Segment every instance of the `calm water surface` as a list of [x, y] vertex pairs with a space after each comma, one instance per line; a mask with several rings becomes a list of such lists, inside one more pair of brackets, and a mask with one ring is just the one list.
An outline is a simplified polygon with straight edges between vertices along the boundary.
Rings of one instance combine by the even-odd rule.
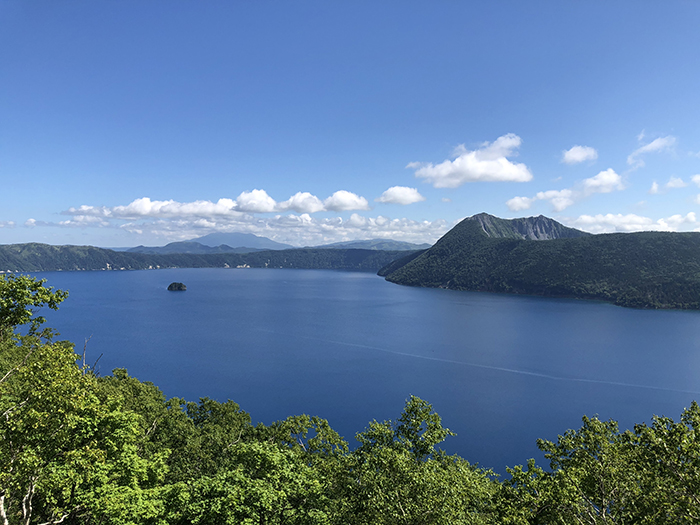
[[[257, 421], [268, 423], [301, 412], [325, 418], [349, 441], [372, 420], [397, 419], [406, 398], [412, 394], [428, 400], [443, 419], [443, 424], [459, 434], [445, 442], [444, 449], [497, 471], [535, 457], [544, 465], [535, 445], [536, 438], [554, 439], [568, 428], [579, 428], [583, 414], [616, 419], [624, 429], [658, 414], [678, 418], [682, 409], [700, 396], [700, 313], [632, 310], [599, 303], [413, 288], [392, 285], [373, 274], [307, 270], [272, 270], [178, 269], [170, 270], [121, 272], [44, 272], [49, 285], [71, 291], [58, 312], [48, 313], [49, 323], [80, 350], [88, 337], [88, 361], [103, 354], [98, 367], [103, 374], [124, 366], [131, 375], [160, 386], [168, 397], [233, 399]], [[171, 281], [183, 281], [189, 289], [184, 294], [165, 291]]]

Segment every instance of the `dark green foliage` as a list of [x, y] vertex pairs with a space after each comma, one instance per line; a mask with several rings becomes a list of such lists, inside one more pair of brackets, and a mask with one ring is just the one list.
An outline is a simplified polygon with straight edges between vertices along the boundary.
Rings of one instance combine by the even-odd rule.
[[620, 432], [615, 421], [601, 421], [596, 418], [583, 417], [583, 426], [578, 430], [569, 430], [555, 442], [539, 440], [538, 445], [550, 462], [550, 471], [545, 471], [530, 461], [526, 469], [519, 466], [508, 470], [512, 478], [502, 484], [498, 511], [501, 523], [536, 524], [566, 524], [570, 523], [593, 524], [694, 524], [700, 519], [700, 409], [695, 402], [683, 412], [679, 424], [666, 417], [654, 417], [652, 425], [636, 425], [633, 431]]
[[167, 290], [170, 291], [186, 291], [186, 285], [180, 282], [173, 282], [168, 286]]
[[219, 268], [228, 267], [322, 269], [376, 271], [390, 262], [406, 254], [406, 251], [387, 251], [363, 249], [316, 249], [312, 248], [283, 250], [269, 250], [246, 253], [213, 253], [207, 254], [185, 253], [172, 253], [166, 254], [121, 252], [89, 246], [56, 246], [34, 243], [27, 244], [0, 245], [0, 271], [23, 272], [66, 270], [126, 270], [172, 268]]
[[455, 434], [442, 426], [440, 418], [425, 401], [413, 396], [406, 402], [405, 409], [397, 421], [372, 422], [367, 430], [357, 435], [360, 446], [346, 458], [347, 467], [339, 514], [339, 523], [356, 524], [478, 524], [492, 523], [492, 503], [498, 487], [491, 472], [476, 468], [457, 456], [449, 456], [437, 447], [446, 437]]
[[67, 292], [43, 286], [46, 280], [39, 280], [29, 276], [0, 275], [0, 340], [4, 339], [7, 331], [23, 325], [30, 325], [31, 331], [36, 331], [45, 320], [42, 316], [34, 316], [36, 309], [46, 306], [57, 311], [59, 304], [68, 296]]
[[419, 250], [421, 251], [412, 252], [405, 256], [395, 260], [383, 267], [377, 272], [379, 276], [385, 277], [396, 270], [404, 266], [419, 256], [423, 254], [426, 250]]
[[389, 266], [388, 271], [380, 270], [390, 282], [414, 286], [439, 287], [460, 290], [482, 291], [602, 300], [627, 307], [694, 309], [700, 308], [700, 234], [648, 232], [623, 234], [588, 235], [575, 238], [564, 238], [542, 241], [488, 237], [478, 221], [465, 219], [442, 238], [431, 248], [399, 268]]

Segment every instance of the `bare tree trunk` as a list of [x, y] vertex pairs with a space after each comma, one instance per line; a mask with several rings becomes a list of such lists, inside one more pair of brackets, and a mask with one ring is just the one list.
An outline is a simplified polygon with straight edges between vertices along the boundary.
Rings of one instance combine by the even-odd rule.
[[6, 494], [4, 490], [0, 496], [0, 518], [2, 518], [2, 521], [3, 525], [9, 525], [9, 522], [5, 508], [5, 498]]
[[31, 478], [28, 490], [22, 501], [22, 509], [23, 515], [24, 525], [29, 525], [31, 520], [32, 508], [31, 504], [35, 489], [34, 484], [35, 480]]

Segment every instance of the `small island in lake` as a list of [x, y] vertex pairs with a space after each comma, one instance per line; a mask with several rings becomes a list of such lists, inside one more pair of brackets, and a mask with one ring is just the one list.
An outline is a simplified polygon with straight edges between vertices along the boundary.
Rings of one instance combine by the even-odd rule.
[[180, 282], [173, 282], [168, 286], [167, 290], [170, 291], [185, 291], [187, 290], [186, 285]]

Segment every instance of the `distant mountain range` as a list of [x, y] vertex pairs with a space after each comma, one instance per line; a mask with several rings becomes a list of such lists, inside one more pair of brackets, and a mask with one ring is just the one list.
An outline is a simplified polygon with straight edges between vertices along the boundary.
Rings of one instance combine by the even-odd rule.
[[182, 241], [180, 242], [173, 242], [161, 247], [138, 246], [133, 248], [129, 248], [123, 251], [131, 253], [156, 254], [166, 255], [171, 254], [203, 254], [226, 253], [247, 253], [265, 250], [265, 248], [233, 247], [223, 244], [213, 247], [198, 242], [188, 241]]
[[267, 238], [247, 233], [229, 232], [231, 233], [216, 232], [201, 237], [195, 238], [190, 241], [210, 247], [218, 247], [222, 245], [234, 248], [246, 248], [272, 250], [281, 250], [295, 248], [291, 245], [277, 242]]
[[544, 216], [507, 220], [485, 214], [479, 214], [463, 220], [428, 249], [407, 255], [382, 268], [379, 273], [391, 282], [413, 286], [438, 287], [450, 289], [593, 299], [630, 307], [700, 309], [700, 233], [646, 232], [592, 235], [570, 228]]
[[88, 246], [55, 246], [37, 243], [0, 245], [0, 272], [19, 272], [89, 270], [126, 270], [172, 268], [284, 268], [376, 271], [404, 254], [400, 251], [365, 250], [357, 249], [316, 249], [258, 250], [245, 253], [222, 252], [212, 253], [182, 253], [176, 248], [172, 248], [178, 253], [143, 253], [118, 251]]
[[[225, 253], [248, 253], [263, 250], [280, 250], [293, 249], [292, 246], [276, 242], [269, 239], [251, 234], [237, 233], [214, 233], [189, 241], [173, 242], [161, 247], [155, 247], [139, 246], [122, 250], [131, 253], [160, 254], [202, 254]], [[416, 244], [399, 241], [380, 239], [351, 241], [311, 247], [306, 249], [359, 249], [389, 251], [413, 251], [429, 248], [430, 244]]]

